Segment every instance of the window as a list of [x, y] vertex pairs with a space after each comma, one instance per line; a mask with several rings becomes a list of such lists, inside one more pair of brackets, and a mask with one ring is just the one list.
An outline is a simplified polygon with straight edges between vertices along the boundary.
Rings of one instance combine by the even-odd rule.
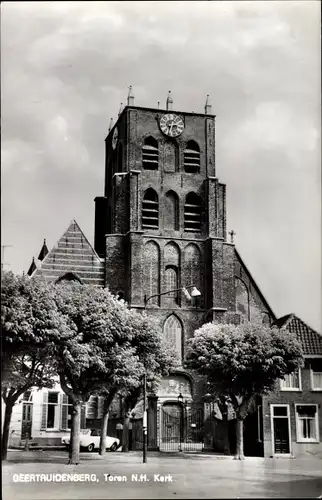
[[189, 141], [186, 146], [186, 148], [184, 151], [184, 166], [185, 172], [190, 173], [198, 173], [200, 169], [200, 150], [198, 144], [194, 141]]
[[185, 231], [195, 232], [201, 230], [201, 220], [202, 206], [201, 199], [196, 193], [190, 193], [186, 196], [186, 200], [184, 208], [184, 227]]
[[30, 390], [26, 391], [23, 395], [23, 401], [26, 402], [32, 402], [33, 396], [32, 392], [33, 391]]
[[165, 229], [171, 230], [175, 230], [175, 231], [179, 230], [179, 201], [178, 196], [174, 191], [170, 191], [166, 193], [165, 200], [164, 226]]
[[60, 419], [58, 399], [59, 397], [59, 393], [50, 391], [48, 394], [47, 414], [47, 418], [46, 427], [48, 429], [52, 428], [59, 429]]
[[315, 359], [310, 359], [308, 362], [311, 374], [311, 389], [317, 391], [322, 391], [322, 358], [319, 358]]
[[[167, 266], [165, 272], [166, 290], [177, 290], [178, 288], [178, 275], [177, 268], [173, 266]], [[170, 293], [166, 295], [170, 302], [169, 306], [170, 304], [171, 306], [171, 302], [178, 303], [178, 293], [177, 291], [170, 294]]]
[[164, 326], [164, 332], [165, 336], [168, 341], [173, 347], [177, 353], [180, 361], [182, 360], [182, 328], [181, 324], [179, 320], [175, 315], [171, 315], [166, 319]]
[[68, 397], [64, 394], [62, 395], [61, 416], [61, 421], [60, 428], [63, 429], [69, 429], [71, 428], [72, 410], [72, 406], [68, 401]]
[[56, 284], [66, 281], [72, 281], [77, 282], [81, 284], [82, 283], [80, 278], [75, 274], [72, 272], [68, 272], [66, 273], [57, 279]]
[[[203, 293], [202, 264], [201, 254], [200, 250], [197, 245], [191, 243], [186, 246], [184, 250], [184, 273], [185, 281], [184, 285], [189, 287], [195, 286], [201, 293], [201, 297], [199, 297], [199, 307], [202, 307], [202, 297]], [[190, 307], [197, 306], [197, 303], [195, 301], [191, 301], [185, 300], [185, 306]]]
[[312, 382], [311, 384], [312, 390], [317, 390], [322, 391], [322, 372], [317, 372], [313, 370], [311, 371], [312, 375]]
[[160, 304], [160, 298], [158, 295], [160, 292], [160, 250], [158, 245], [154, 241], [150, 241], [145, 244], [144, 251], [144, 294], [148, 297], [154, 296], [150, 301], [149, 299], [148, 306], [153, 304], [159, 306]]
[[150, 136], [150, 137], [146, 138], [142, 149], [142, 165], [145, 170], [157, 170], [158, 168], [159, 155], [158, 148], [158, 144], [156, 140], [154, 138]]
[[315, 404], [312, 405], [308, 404], [299, 405], [295, 404], [296, 416], [297, 438], [297, 442], [319, 442], [318, 427], [318, 418], [317, 405]]
[[142, 204], [142, 229], [158, 229], [159, 225], [159, 213], [158, 196], [156, 192], [151, 188], [145, 192]]
[[286, 375], [285, 378], [280, 380], [280, 389], [283, 391], [300, 391], [301, 389], [301, 372], [302, 371], [298, 370], [297, 371], [291, 374]]
[[[46, 392], [43, 392], [43, 402], [42, 409], [41, 430], [66, 430], [71, 428], [72, 412], [72, 404], [69, 404], [68, 397], [63, 393], [56, 391], [50, 391]], [[81, 410], [81, 428], [85, 428], [85, 404]]]

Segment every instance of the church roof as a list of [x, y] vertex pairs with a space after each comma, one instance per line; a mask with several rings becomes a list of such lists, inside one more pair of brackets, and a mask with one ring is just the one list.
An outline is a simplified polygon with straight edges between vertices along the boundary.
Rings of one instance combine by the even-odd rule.
[[249, 281], [249, 292], [251, 287], [256, 293], [259, 298], [262, 302], [270, 316], [272, 320], [276, 320], [276, 316], [262, 293], [259, 288], [254, 279], [240, 255], [235, 247], [235, 254], [236, 258], [235, 265], [235, 271], [238, 277], [242, 277], [242, 275], [247, 278], [248, 283]]
[[90, 284], [100, 286], [104, 286], [105, 282], [105, 271], [104, 262], [97, 254], [87, 239], [75, 220], [70, 223], [68, 228], [47, 255], [45, 255], [37, 270], [33, 273], [33, 277], [39, 275], [43, 276], [49, 281], [58, 281], [64, 278], [69, 279], [73, 278], [85, 284]]
[[302, 346], [303, 352], [305, 356], [314, 355], [322, 355], [322, 335], [317, 332], [310, 327], [302, 320], [293, 313], [284, 316], [278, 319], [274, 322], [274, 326], [287, 328], [290, 332], [296, 334], [297, 338]]

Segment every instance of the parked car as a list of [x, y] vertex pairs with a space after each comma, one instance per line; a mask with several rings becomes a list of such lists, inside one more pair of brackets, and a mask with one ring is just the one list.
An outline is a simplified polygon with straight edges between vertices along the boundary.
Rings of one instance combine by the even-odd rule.
[[[100, 440], [100, 431], [95, 429], [82, 429], [80, 436], [80, 448], [85, 449], [89, 452], [99, 448]], [[116, 451], [120, 444], [120, 440], [114, 437], [106, 436], [105, 443], [105, 448], [111, 451]], [[61, 437], [61, 443], [69, 449], [70, 443], [70, 434]]]

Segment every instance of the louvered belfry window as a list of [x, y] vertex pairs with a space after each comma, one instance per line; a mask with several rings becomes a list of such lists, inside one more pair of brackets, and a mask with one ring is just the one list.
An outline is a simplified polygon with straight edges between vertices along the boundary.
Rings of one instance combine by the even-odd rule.
[[184, 151], [184, 166], [185, 172], [190, 173], [198, 173], [200, 169], [200, 150], [198, 144], [194, 141], [189, 141], [186, 146], [185, 150]]
[[154, 138], [150, 136], [150, 137], [146, 138], [142, 149], [142, 164], [144, 169], [147, 170], [158, 170], [159, 154], [158, 147], [158, 143]]
[[201, 198], [195, 193], [190, 193], [186, 196], [186, 200], [184, 208], [184, 219], [185, 231], [191, 231], [189, 232], [197, 231], [201, 231], [201, 225], [202, 203]]
[[142, 229], [158, 229], [159, 225], [159, 211], [158, 196], [156, 192], [151, 188], [145, 192], [142, 204]]

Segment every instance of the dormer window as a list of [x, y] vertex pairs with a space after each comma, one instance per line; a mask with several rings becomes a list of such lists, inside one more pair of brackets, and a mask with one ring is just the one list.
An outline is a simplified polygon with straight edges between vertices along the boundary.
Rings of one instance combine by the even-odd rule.
[[158, 142], [152, 137], [150, 136], [145, 139], [144, 144], [142, 150], [142, 165], [145, 170], [158, 170], [159, 155], [158, 146]]
[[158, 229], [159, 225], [159, 215], [158, 196], [156, 192], [150, 187], [145, 193], [143, 198], [142, 207], [142, 229]]
[[200, 149], [198, 145], [195, 141], [189, 141], [186, 145], [186, 147], [184, 151], [184, 166], [185, 172], [190, 173], [199, 173], [200, 169]]
[[197, 231], [201, 231], [201, 223], [202, 203], [201, 198], [195, 193], [189, 193], [186, 197], [186, 201], [184, 207], [184, 223], [185, 231], [191, 231], [189, 232]]

